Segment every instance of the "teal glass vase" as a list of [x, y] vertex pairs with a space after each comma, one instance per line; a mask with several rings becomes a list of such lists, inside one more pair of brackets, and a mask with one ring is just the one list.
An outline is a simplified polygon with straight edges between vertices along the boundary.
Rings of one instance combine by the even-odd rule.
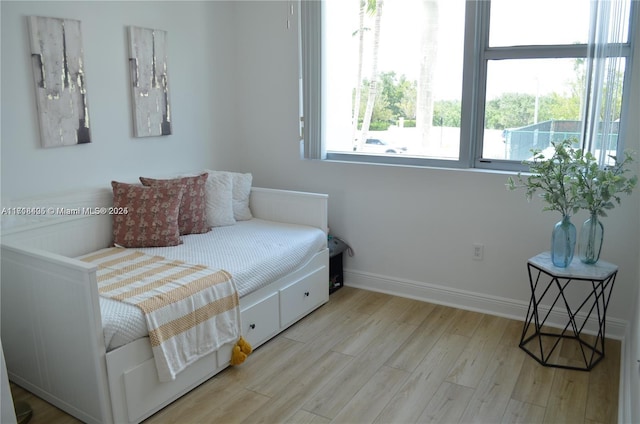
[[552, 233], [551, 254], [552, 263], [557, 267], [566, 268], [572, 261], [574, 256], [577, 233], [575, 225], [570, 220], [570, 215], [564, 215], [561, 221], [555, 225]]
[[602, 247], [604, 230], [602, 222], [599, 219], [597, 213], [592, 213], [589, 219], [588, 219], [583, 223], [580, 234], [579, 251], [579, 257], [581, 261], [586, 264], [595, 264], [599, 259]]

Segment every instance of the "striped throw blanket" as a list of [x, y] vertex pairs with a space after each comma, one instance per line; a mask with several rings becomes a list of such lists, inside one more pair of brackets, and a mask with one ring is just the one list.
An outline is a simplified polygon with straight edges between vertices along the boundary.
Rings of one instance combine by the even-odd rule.
[[100, 295], [134, 305], [143, 311], [149, 331], [149, 336], [160, 381], [170, 381], [175, 379], [177, 374], [190, 364], [230, 342], [236, 342], [240, 336], [240, 319], [239, 298], [231, 275], [223, 270], [212, 270], [204, 266], [187, 264], [178, 260], [169, 260], [159, 256], [151, 256], [135, 250], [113, 247], [80, 257], [80, 260], [98, 265], [97, 278]]

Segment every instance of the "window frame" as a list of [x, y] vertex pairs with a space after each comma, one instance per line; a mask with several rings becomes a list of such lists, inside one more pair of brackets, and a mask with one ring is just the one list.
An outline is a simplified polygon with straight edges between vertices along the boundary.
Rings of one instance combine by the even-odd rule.
[[[490, 1], [466, 1], [461, 107], [460, 143], [458, 159], [437, 159], [439, 158], [326, 151], [322, 135], [324, 108], [322, 70], [323, 62], [322, 34], [323, 2], [332, 0], [300, 0], [300, 72], [302, 125], [303, 153], [304, 158], [347, 162], [442, 168], [475, 169], [495, 171], [525, 171], [529, 169], [521, 161], [482, 158], [486, 98], [487, 69], [489, 60], [587, 58], [588, 44], [533, 45], [489, 47], [490, 18]], [[621, 56], [626, 59], [620, 122], [625, 122], [629, 113], [629, 95], [633, 46], [640, 7], [640, 2], [631, 1], [628, 41], [622, 45]], [[625, 125], [621, 125], [618, 141], [618, 156], [622, 155], [624, 148]], [[307, 25], [316, 25], [314, 35], [306, 32]], [[306, 77], [311, 74], [311, 85]]]

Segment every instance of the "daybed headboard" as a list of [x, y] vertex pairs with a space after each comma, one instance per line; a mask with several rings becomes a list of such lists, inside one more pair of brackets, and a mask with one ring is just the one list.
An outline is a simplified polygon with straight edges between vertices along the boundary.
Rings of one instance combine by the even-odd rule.
[[[22, 199], [3, 206], [10, 212], [20, 212], [25, 214], [3, 214], [2, 219], [2, 243], [10, 245], [39, 249], [69, 257], [74, 257], [106, 247], [112, 242], [112, 216], [107, 213], [99, 213], [100, 208], [108, 208], [113, 205], [113, 195], [111, 189], [95, 189], [27, 199]], [[252, 187], [250, 199], [250, 207], [253, 215], [258, 218], [269, 220], [313, 226], [328, 232], [327, 221], [328, 195], [322, 194]], [[91, 213], [97, 210], [97, 214]]]

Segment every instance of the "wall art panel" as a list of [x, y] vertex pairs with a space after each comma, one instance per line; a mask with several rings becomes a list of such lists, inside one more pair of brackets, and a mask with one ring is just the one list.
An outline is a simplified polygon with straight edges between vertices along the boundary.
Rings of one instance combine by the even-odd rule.
[[91, 142], [88, 106], [80, 20], [30, 16], [28, 19], [31, 55], [42, 147], [53, 147], [80, 144]]
[[172, 133], [167, 64], [167, 31], [129, 26], [129, 62], [131, 77], [131, 86], [134, 130], [134, 137], [141, 137], [168, 135]]

